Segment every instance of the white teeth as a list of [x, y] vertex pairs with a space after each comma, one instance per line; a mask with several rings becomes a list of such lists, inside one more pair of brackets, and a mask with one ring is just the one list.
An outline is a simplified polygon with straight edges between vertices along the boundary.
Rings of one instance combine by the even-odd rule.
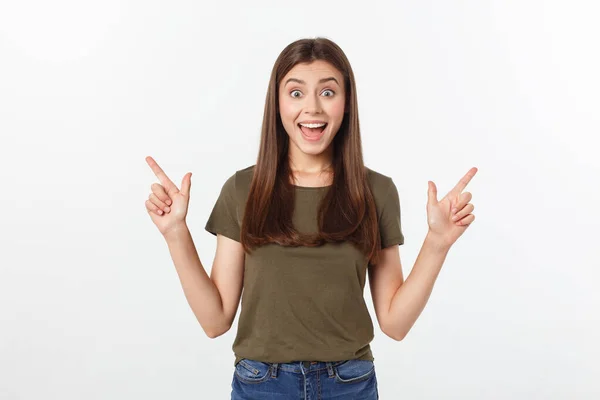
[[309, 128], [317, 128], [322, 127], [326, 125], [325, 123], [317, 123], [313, 124], [307, 123], [309, 124], [301, 123], [300, 124], [300, 125]]

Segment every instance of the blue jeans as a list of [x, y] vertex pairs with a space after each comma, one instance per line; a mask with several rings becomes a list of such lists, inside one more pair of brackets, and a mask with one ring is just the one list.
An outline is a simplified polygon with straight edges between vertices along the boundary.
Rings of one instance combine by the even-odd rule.
[[235, 367], [232, 383], [231, 400], [375, 400], [379, 398], [378, 393], [374, 362], [367, 360], [349, 360], [333, 362], [314, 362], [300, 361], [288, 363], [270, 363], [247, 359], [241, 359]]

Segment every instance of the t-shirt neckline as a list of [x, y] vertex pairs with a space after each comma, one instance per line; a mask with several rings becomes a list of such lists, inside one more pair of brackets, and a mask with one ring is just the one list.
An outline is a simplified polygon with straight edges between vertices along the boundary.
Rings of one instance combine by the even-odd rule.
[[300, 186], [292, 185], [292, 186], [295, 190], [308, 191], [313, 191], [324, 190], [333, 186], [334, 185], [322, 186]]
[[318, 187], [311, 187], [303, 186], [291, 185], [295, 188], [293, 189], [304, 191], [310, 191], [323, 190], [332, 187], [333, 185], [322, 186]]

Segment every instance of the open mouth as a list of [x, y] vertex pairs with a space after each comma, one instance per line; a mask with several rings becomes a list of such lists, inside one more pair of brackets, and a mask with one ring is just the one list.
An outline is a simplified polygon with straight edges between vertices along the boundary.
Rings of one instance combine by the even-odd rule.
[[328, 124], [324, 123], [325, 124], [298, 124], [298, 126], [304, 135], [310, 138], [318, 138], [324, 131]]

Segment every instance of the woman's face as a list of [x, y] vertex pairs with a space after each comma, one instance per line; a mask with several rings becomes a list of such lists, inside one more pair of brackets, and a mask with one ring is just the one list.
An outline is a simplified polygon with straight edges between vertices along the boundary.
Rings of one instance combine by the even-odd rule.
[[284, 127], [290, 138], [290, 156], [294, 157], [300, 153], [308, 155], [318, 155], [327, 149], [338, 131], [344, 117], [345, 105], [345, 92], [343, 75], [327, 61], [317, 60], [310, 63], [296, 64], [281, 81], [279, 89], [279, 107], [281, 119]]

